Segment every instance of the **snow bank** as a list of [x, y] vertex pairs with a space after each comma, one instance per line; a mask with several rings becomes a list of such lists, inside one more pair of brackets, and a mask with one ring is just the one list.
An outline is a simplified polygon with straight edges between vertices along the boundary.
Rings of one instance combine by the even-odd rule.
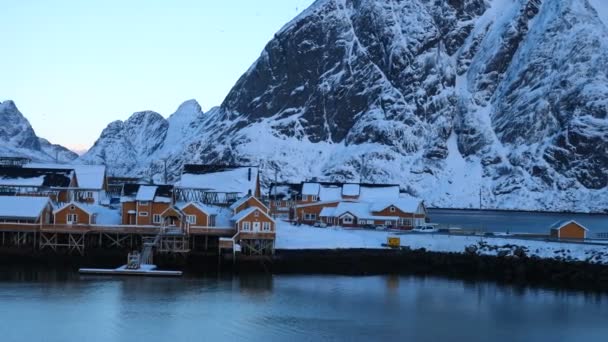
[[465, 236], [441, 234], [424, 234], [367, 230], [358, 230], [338, 228], [317, 228], [309, 226], [295, 226], [283, 221], [277, 222], [276, 249], [287, 249], [291, 250], [306, 249], [371, 249], [386, 248], [381, 245], [386, 243], [389, 236], [398, 236], [401, 240], [401, 245], [416, 249], [424, 248], [428, 251], [437, 252], [464, 253], [466, 248], [473, 245], [477, 247], [477, 253], [484, 255], [499, 255], [507, 252], [511, 253], [517, 247], [523, 248], [528, 256], [534, 256], [542, 258], [557, 258], [574, 261], [591, 261], [603, 264], [608, 264], [608, 245], [597, 245], [578, 243], [564, 243], [524, 239], [477, 236]]

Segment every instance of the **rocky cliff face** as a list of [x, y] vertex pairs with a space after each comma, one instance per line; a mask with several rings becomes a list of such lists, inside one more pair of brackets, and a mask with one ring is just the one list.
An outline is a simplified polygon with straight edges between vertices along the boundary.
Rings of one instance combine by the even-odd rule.
[[188, 145], [198, 138], [195, 134], [198, 122], [203, 113], [199, 104], [193, 99], [182, 104], [175, 113], [167, 119], [154, 111], [147, 111], [135, 113], [126, 121], [116, 121], [109, 124], [103, 131], [100, 137], [89, 151], [80, 158], [80, 162], [107, 165], [110, 174], [119, 175], [136, 175], [154, 178], [158, 181], [164, 181], [161, 177], [164, 172], [164, 160], [167, 160], [168, 168], [171, 175], [178, 173], [181, 160]]
[[59, 145], [53, 145], [48, 140], [38, 137], [28, 121], [17, 108], [14, 102], [9, 100], [0, 103], [0, 156], [11, 156], [26, 157], [35, 161], [56, 162], [64, 163], [76, 159], [78, 155]]
[[258, 163], [264, 167], [266, 177], [294, 181], [314, 176], [338, 180], [397, 182], [411, 194], [426, 199], [430, 205], [452, 207], [479, 207], [499, 208], [600, 211], [608, 209], [608, 75], [605, 67], [608, 61], [608, 30], [594, 7], [585, 0], [319, 0], [277, 33], [256, 61], [231, 90], [221, 107], [194, 119], [191, 141], [182, 140], [183, 148], [171, 152], [175, 166], [184, 161]]

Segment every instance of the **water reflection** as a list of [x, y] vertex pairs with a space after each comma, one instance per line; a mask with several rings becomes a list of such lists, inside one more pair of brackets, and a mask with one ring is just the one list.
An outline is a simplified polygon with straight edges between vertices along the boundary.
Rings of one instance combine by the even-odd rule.
[[[3, 333], [2, 341], [23, 340], [69, 341], [74, 340], [98, 341], [225, 340], [379, 340], [445, 341], [449, 340], [492, 341], [532, 340], [537, 341], [601, 340], [608, 331], [604, 321], [608, 315], [607, 295], [542, 289], [502, 286], [490, 283], [422, 277], [385, 276], [357, 277], [322, 275], [299, 275], [279, 276], [248, 274], [239, 275], [221, 274], [205, 277], [187, 276], [183, 278], [143, 278], [81, 277], [70, 270], [26, 270], [20, 269], [0, 268], [0, 300], [4, 309], [0, 312], [0, 329]], [[38, 322], [36, 330], [29, 327], [32, 321]]]

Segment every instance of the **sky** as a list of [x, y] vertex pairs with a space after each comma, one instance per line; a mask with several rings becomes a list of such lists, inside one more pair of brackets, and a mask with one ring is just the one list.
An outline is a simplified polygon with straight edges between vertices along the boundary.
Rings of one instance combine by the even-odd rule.
[[185, 0], [106, 0], [102, 1], [60, 0], [0, 0], [2, 4], [0, 14], [1, 50], [0, 101], [13, 100], [32, 125], [38, 136], [80, 152], [90, 147], [110, 121], [127, 119], [134, 111], [153, 110], [168, 118], [184, 100], [196, 99], [204, 110], [219, 105], [239, 78], [259, 56], [265, 45], [281, 27], [310, 5], [314, 0], [225, 0], [219, 1]]

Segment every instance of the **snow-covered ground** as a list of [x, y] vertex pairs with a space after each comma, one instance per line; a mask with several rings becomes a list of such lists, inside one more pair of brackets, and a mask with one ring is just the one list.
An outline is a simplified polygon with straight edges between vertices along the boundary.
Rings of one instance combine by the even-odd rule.
[[294, 226], [286, 222], [277, 222], [276, 249], [356, 249], [367, 248], [372, 249], [385, 248], [381, 245], [386, 243], [389, 236], [400, 236], [401, 245], [416, 249], [424, 248], [428, 251], [441, 252], [465, 253], [465, 249], [470, 246], [475, 246], [476, 253], [486, 255], [512, 255], [519, 248], [524, 250], [527, 256], [536, 256], [542, 258], [559, 258], [563, 260], [580, 261], [588, 261], [597, 263], [608, 264], [608, 245], [597, 245], [577, 243], [563, 243], [538, 240], [494, 237], [476, 236], [465, 236], [441, 234], [424, 234], [336, 228], [318, 228], [307, 226]]

